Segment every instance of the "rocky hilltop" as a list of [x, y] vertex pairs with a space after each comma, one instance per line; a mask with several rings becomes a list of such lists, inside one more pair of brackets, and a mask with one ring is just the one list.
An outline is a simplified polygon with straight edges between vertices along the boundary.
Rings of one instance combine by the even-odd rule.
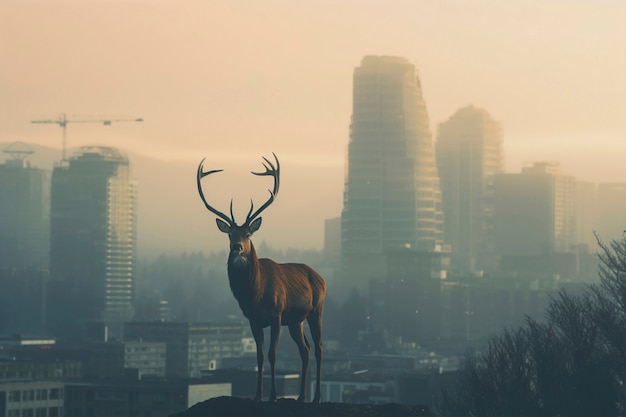
[[308, 403], [301, 403], [292, 399], [280, 399], [274, 403], [264, 402], [256, 402], [250, 399], [223, 396], [207, 400], [197, 404], [182, 412], [173, 415], [170, 417], [250, 417], [254, 416], [299, 417], [400, 417], [429, 416], [434, 415], [424, 406], [411, 406], [395, 404], [385, 404], [381, 405], [336, 403], [324, 402], [319, 405]]

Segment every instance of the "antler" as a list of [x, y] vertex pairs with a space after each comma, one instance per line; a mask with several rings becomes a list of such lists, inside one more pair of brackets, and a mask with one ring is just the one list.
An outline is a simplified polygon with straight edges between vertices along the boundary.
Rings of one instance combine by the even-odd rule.
[[245, 224], [249, 224], [256, 218], [260, 215], [262, 211], [266, 209], [274, 200], [277, 194], [279, 189], [280, 179], [280, 165], [277, 156], [272, 152], [276, 162], [276, 166], [271, 162], [267, 158], [263, 157], [264, 161], [263, 165], [266, 171], [259, 173], [255, 172], [251, 172], [252, 174], [260, 176], [272, 176], [274, 179], [274, 184], [273, 191], [268, 190], [270, 194], [269, 199], [258, 209], [252, 214], [253, 208], [254, 208], [252, 200], [250, 209], [247, 215]]
[[205, 172], [203, 170], [203, 163], [205, 159], [203, 159], [200, 163], [198, 167], [197, 174], [197, 185], [199, 194], [203, 202], [207, 209], [225, 221], [232, 227], [235, 223], [232, 206], [233, 202], [231, 198], [230, 209], [231, 219], [226, 215], [218, 210], [209, 205], [205, 198], [201, 185], [201, 179], [211, 174], [223, 171], [222, 169], [217, 170], [213, 170]]

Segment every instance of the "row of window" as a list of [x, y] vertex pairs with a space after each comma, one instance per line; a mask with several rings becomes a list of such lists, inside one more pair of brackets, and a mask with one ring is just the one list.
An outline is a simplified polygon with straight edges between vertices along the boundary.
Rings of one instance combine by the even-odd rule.
[[11, 409], [7, 410], [7, 417], [59, 417], [63, 414], [62, 411], [62, 407], [48, 407], [50, 408], [18, 409]]
[[7, 402], [14, 402], [39, 401], [51, 399], [63, 399], [63, 390], [58, 388], [53, 388], [51, 389], [24, 390], [20, 391], [20, 390], [9, 391], [7, 397]]

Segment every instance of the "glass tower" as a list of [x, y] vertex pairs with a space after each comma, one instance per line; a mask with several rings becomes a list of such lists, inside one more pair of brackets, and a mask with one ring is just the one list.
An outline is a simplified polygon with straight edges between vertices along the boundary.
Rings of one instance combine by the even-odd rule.
[[121, 336], [121, 324], [132, 316], [133, 282], [135, 263], [136, 233], [136, 185], [131, 177], [129, 160], [113, 147], [83, 147], [65, 163], [54, 168], [52, 178], [51, 203], [51, 235], [49, 305], [51, 329], [61, 336], [72, 336], [82, 329], [80, 325], [89, 322], [104, 322], [113, 336]]
[[415, 66], [402, 57], [366, 56], [354, 71], [353, 103], [342, 221], [342, 274], [347, 280], [364, 281], [385, 275], [387, 266], [386, 261], [388, 252], [404, 247], [419, 251], [431, 251], [443, 243], [443, 219], [439, 182], [427, 112]]

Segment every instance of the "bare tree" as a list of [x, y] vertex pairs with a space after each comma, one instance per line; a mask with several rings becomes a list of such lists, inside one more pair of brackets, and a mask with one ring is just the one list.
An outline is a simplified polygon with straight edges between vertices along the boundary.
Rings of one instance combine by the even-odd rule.
[[561, 291], [552, 299], [542, 322], [527, 318], [525, 325], [515, 330], [509, 330], [492, 339], [486, 351], [466, 358], [459, 372], [459, 382], [457, 388], [442, 393], [441, 409], [445, 414], [454, 415], [546, 416], [567, 415], [572, 416], [623, 415], [626, 401], [626, 273], [626, 239], [612, 241], [606, 245], [598, 238], [600, 266], [599, 270], [600, 284], [589, 286], [581, 296]]

